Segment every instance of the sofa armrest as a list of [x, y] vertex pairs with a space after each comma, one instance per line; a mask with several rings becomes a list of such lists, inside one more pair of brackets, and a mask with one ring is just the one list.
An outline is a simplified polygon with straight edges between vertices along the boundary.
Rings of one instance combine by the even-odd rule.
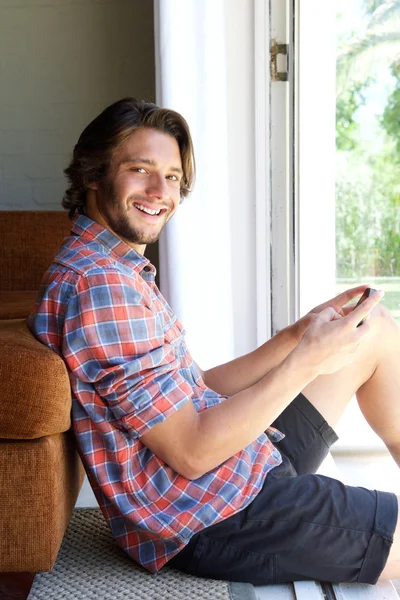
[[2, 383], [0, 387], [0, 439], [34, 439], [67, 431], [71, 425], [71, 392], [69, 378], [65, 364], [61, 357], [38, 341], [29, 330], [25, 319], [0, 321], [0, 379]]

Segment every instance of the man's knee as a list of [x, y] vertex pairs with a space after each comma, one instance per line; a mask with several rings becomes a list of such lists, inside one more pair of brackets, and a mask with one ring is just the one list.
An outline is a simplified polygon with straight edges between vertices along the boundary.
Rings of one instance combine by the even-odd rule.
[[375, 306], [371, 314], [372, 321], [376, 321], [384, 327], [388, 327], [392, 329], [394, 328], [398, 331], [398, 325], [390, 311], [386, 306], [381, 303]]
[[371, 311], [370, 317], [367, 321], [369, 329], [369, 334], [363, 338], [362, 345], [368, 356], [375, 356], [378, 365], [379, 360], [393, 352], [396, 347], [400, 344], [400, 327], [386, 306], [379, 304]]

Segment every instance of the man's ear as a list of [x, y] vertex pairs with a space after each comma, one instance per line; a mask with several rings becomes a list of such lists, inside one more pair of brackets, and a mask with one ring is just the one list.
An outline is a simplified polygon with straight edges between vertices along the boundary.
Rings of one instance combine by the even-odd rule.
[[88, 188], [97, 191], [99, 189], [99, 185], [98, 182], [89, 182], [87, 185]]

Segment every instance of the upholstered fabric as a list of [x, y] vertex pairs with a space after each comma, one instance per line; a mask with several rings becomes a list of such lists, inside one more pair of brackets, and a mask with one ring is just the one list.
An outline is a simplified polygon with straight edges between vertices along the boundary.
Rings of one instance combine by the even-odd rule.
[[0, 228], [2, 239], [0, 247], [0, 290], [5, 291], [19, 291], [26, 290], [30, 291], [38, 289], [43, 275], [61, 245], [63, 238], [70, 234], [71, 225], [66, 211], [0, 211]]
[[66, 431], [70, 428], [71, 393], [69, 380], [64, 362], [59, 356], [35, 339], [27, 327], [25, 320], [6, 320], [0, 322], [0, 438], [13, 439], [31, 439]]
[[0, 320], [5, 319], [15, 319], [26, 318], [34, 305], [38, 291], [27, 291], [23, 290], [21, 291], [0, 291]]
[[78, 493], [83, 481], [84, 471], [74, 445], [71, 432], [29, 441], [0, 441], [0, 571], [25, 571], [34, 572], [50, 570], [53, 566]]
[[33, 306], [42, 277], [70, 230], [70, 223], [65, 211], [0, 211], [0, 226], [2, 241], [0, 248], [0, 520], [0, 572], [45, 571], [53, 568], [62, 539], [83, 480], [84, 472], [70, 429], [71, 394], [68, 374], [62, 359], [34, 338], [27, 327], [26, 318]]

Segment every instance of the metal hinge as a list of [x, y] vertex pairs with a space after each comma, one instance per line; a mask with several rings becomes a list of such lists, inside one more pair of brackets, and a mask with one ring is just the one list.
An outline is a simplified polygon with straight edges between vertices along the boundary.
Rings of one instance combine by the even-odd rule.
[[[270, 48], [270, 73], [272, 81], [282, 81], [284, 82], [289, 80], [289, 62], [288, 58], [289, 54], [289, 44], [282, 44], [278, 43], [274, 40], [272, 40]], [[278, 56], [283, 56], [284, 58], [283, 65], [281, 64], [278, 65]], [[278, 68], [280, 67], [284, 67], [284, 70], [279, 71]]]

